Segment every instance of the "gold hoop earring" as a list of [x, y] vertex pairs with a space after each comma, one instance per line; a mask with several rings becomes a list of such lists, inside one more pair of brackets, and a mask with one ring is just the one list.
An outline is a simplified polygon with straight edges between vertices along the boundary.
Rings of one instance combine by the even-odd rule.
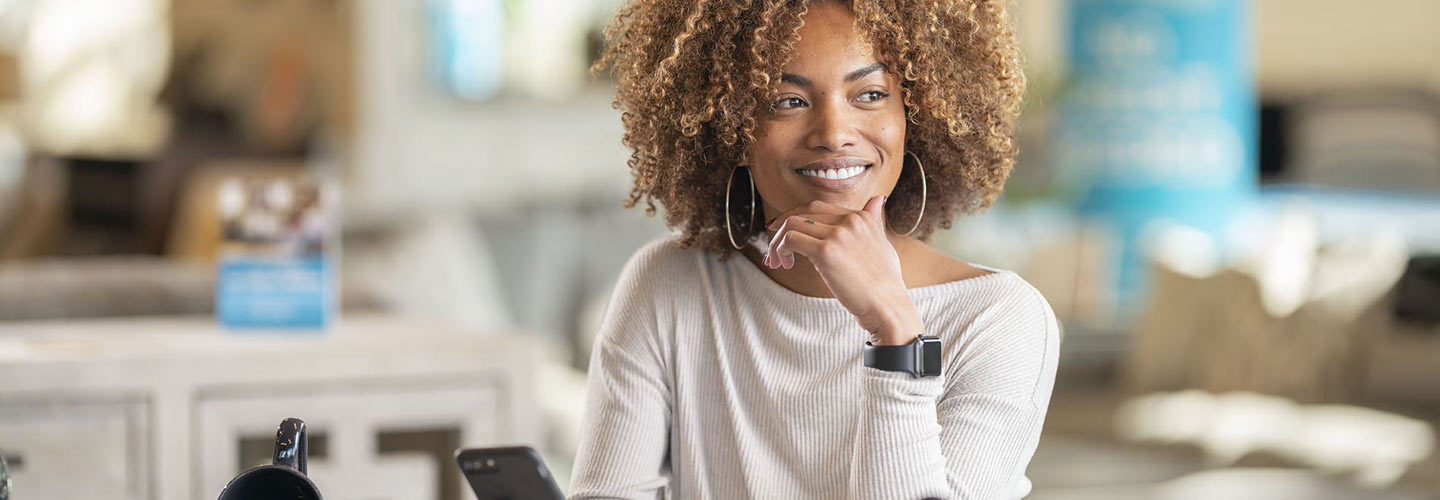
[[755, 213], [755, 189], [753, 179], [753, 175], [749, 175], [747, 167], [736, 166], [732, 170], [727, 185], [725, 200], [725, 218], [727, 235], [733, 247], [737, 250], [744, 248], [735, 240], [731, 220], [730, 209], [731, 189], [736, 171], [742, 168], [747, 168], [747, 178], [749, 182], [751, 195], [750, 200], [750, 224], [753, 225]]
[[914, 153], [910, 151], [906, 151], [906, 155], [914, 157], [917, 167], [920, 171], [920, 176], [922, 191], [922, 199], [917, 219], [908, 231], [898, 234], [905, 235], [909, 235], [917, 229], [922, 219], [928, 197], [927, 188], [923, 166], [918, 156]]

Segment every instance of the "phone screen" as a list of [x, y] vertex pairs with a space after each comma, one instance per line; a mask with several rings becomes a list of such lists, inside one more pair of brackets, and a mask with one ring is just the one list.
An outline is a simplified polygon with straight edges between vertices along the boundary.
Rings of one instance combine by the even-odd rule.
[[463, 450], [456, 455], [457, 462], [478, 500], [565, 500], [544, 462], [534, 450], [528, 447], [513, 448], [492, 448]]

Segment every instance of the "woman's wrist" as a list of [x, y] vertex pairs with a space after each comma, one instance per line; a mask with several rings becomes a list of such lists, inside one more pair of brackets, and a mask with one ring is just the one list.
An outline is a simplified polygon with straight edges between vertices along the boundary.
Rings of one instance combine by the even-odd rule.
[[907, 295], [904, 300], [889, 309], [887, 313], [883, 314], [877, 327], [870, 330], [873, 345], [901, 345], [908, 344], [924, 331], [924, 325], [914, 304]]

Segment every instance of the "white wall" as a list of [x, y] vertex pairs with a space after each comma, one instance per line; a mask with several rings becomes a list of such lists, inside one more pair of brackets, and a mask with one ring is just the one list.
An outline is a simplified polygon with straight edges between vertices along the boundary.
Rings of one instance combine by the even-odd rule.
[[1257, 8], [1259, 71], [1261, 91], [1273, 95], [1301, 94], [1327, 88], [1358, 86], [1410, 86], [1440, 90], [1440, 0], [1373, 0], [1361, 2], [1337, 0], [1258, 0]]
[[450, 97], [428, 76], [423, 0], [356, 0], [356, 126], [353, 167], [346, 195], [347, 215], [353, 219], [399, 211], [416, 211], [443, 208], [478, 209], [501, 206], [535, 198], [563, 199], [605, 188], [623, 194], [629, 178], [625, 163], [629, 153], [620, 143], [622, 128], [618, 113], [610, 108], [611, 91], [597, 84], [564, 101], [549, 101], [503, 94], [492, 101], [470, 102]]

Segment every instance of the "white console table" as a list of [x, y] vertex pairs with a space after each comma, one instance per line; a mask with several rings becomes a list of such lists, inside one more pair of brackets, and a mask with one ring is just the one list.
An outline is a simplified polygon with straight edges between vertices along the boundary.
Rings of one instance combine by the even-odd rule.
[[327, 452], [310, 460], [310, 474], [328, 499], [436, 500], [444, 487], [437, 479], [452, 462], [414, 453], [380, 453], [378, 441], [384, 433], [439, 430], [458, 434], [458, 446], [536, 444], [541, 436], [532, 375], [542, 356], [538, 345], [521, 333], [473, 332], [429, 321], [372, 316], [347, 318], [327, 332], [266, 333], [222, 330], [209, 317], [120, 319], [0, 323], [0, 449], [23, 462], [13, 472], [15, 498], [26, 500], [75, 499], [213, 500], [232, 475], [254, 464], [242, 463], [241, 440], [271, 439], [280, 420], [291, 415], [305, 420], [313, 440], [322, 435]]

